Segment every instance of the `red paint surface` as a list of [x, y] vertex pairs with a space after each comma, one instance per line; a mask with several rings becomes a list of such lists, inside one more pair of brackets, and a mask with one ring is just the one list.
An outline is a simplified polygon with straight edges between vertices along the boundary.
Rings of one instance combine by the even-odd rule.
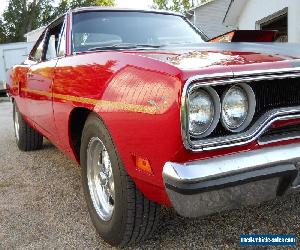
[[[261, 146], [254, 142], [244, 146], [206, 152], [192, 153], [184, 149], [181, 136], [180, 121], [180, 100], [182, 89], [186, 80], [190, 77], [195, 75], [265, 69], [291, 67], [291, 61], [283, 58], [254, 53], [220, 52], [205, 52], [201, 51], [183, 52], [131, 52], [95, 52], [72, 55], [31, 66], [32, 62], [28, 61], [23, 65], [15, 66], [11, 72], [9, 82], [9, 90], [26, 120], [74, 160], [78, 159], [73, 150], [70, 140], [70, 130], [69, 117], [76, 108], [84, 108], [97, 113], [103, 120], [110, 132], [115, 145], [128, 173], [133, 179], [142, 192], [150, 199], [162, 204], [170, 205], [162, 180], [162, 169], [166, 161], [184, 162], [198, 159], [207, 158], [244, 151], [259, 149]], [[62, 99], [51, 95], [52, 93], [129, 104], [152, 106], [151, 102], [156, 104], [158, 108], [156, 114], [149, 114], [101, 107], [96, 105]], [[136, 168], [133, 158], [136, 155], [148, 159], [151, 164], [153, 175], [144, 172]], [[50, 93], [49, 97], [26, 92], [22, 88]], [[273, 145], [283, 145], [291, 142], [284, 141]], [[28, 71], [33, 76], [27, 77]]]

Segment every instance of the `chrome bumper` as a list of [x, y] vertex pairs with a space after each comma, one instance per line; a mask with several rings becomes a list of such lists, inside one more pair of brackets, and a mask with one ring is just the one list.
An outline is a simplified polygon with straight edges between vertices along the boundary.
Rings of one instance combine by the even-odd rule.
[[178, 163], [168, 162], [164, 165], [163, 172], [163, 177], [166, 189], [170, 200], [174, 208], [180, 215], [188, 217], [196, 217], [206, 215], [224, 210], [233, 209], [241, 206], [254, 204], [263, 202], [285, 194], [291, 191], [298, 191], [300, 187], [299, 167], [300, 157], [300, 143], [283, 146], [273, 147], [252, 151], [243, 152], [214, 158], [183, 163]]

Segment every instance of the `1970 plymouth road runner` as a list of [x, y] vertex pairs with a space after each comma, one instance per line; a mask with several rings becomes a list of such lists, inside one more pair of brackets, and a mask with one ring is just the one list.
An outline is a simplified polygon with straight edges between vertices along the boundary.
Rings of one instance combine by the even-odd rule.
[[264, 201], [299, 190], [300, 131], [300, 60], [290, 55], [280, 55], [279, 51], [269, 50], [253, 43], [223, 43], [209, 42], [206, 36], [179, 14], [160, 11], [150, 11], [97, 8], [90, 7], [72, 10], [51, 23], [40, 37], [26, 61], [10, 70], [9, 75], [8, 92], [13, 103], [15, 135], [18, 147], [25, 151], [42, 149], [43, 137], [47, 138], [81, 166], [83, 188], [92, 220], [99, 234], [110, 244], [120, 246], [137, 243], [152, 234], [159, 217], [160, 205], [172, 207], [182, 216], [195, 217]]

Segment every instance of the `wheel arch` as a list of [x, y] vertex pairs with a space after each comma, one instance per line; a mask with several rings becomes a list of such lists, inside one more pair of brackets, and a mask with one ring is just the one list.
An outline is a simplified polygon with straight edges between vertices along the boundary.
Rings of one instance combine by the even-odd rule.
[[76, 107], [71, 111], [69, 119], [69, 138], [70, 144], [76, 159], [79, 164], [80, 162], [80, 153], [81, 139], [84, 126], [89, 116], [89, 115], [94, 114], [101, 120], [107, 129], [108, 129], [107, 125], [104, 121], [103, 117], [97, 112], [96, 112], [92, 109], [91, 109], [84, 107]]
[[93, 112], [93, 111], [87, 108], [81, 107], [76, 107], [71, 111], [69, 119], [69, 139], [71, 147], [76, 158], [78, 163], [80, 162], [80, 150], [82, 133], [84, 126], [85, 123], [89, 114]]

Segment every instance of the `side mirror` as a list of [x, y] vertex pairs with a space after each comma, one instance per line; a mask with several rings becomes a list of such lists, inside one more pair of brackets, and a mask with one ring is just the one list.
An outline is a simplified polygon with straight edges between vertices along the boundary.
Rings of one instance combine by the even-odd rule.
[[23, 64], [26, 65], [30, 65], [28, 66], [34, 65], [38, 63], [37, 61], [34, 61], [30, 59], [26, 59]]

